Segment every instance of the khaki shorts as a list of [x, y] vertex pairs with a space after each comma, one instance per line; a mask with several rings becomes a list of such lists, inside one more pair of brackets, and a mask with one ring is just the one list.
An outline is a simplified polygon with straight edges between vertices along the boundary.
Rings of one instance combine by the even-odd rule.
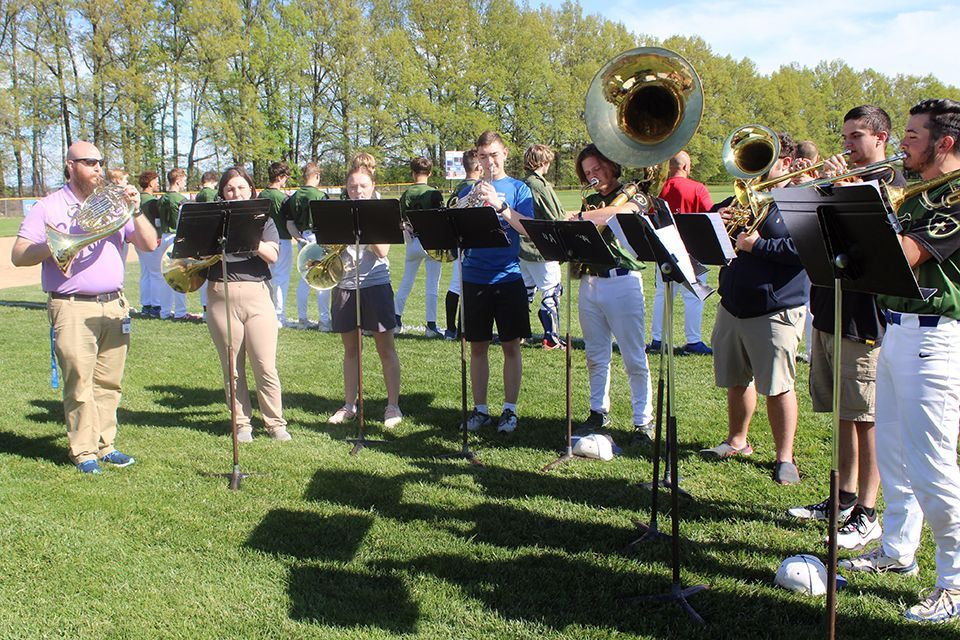
[[714, 352], [713, 360], [716, 385], [721, 388], [744, 387], [754, 383], [758, 393], [767, 396], [777, 396], [793, 389], [796, 371], [795, 358], [803, 329], [804, 307], [797, 307], [778, 311], [769, 315], [751, 318], [736, 318], [721, 305], [718, 308], [711, 341]]
[[[874, 421], [876, 372], [880, 349], [880, 345], [867, 345], [843, 338], [841, 342], [840, 394], [839, 417], [843, 420], [863, 422], [870, 422]], [[832, 412], [833, 388], [834, 335], [813, 329], [809, 385], [814, 412]]]

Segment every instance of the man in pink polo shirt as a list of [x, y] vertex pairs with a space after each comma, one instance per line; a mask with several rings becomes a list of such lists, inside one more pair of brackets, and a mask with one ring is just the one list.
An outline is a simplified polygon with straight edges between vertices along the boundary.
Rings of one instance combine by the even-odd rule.
[[100, 151], [89, 142], [75, 142], [68, 150], [65, 171], [67, 182], [63, 188], [40, 200], [25, 217], [12, 250], [12, 263], [16, 266], [42, 265], [42, 289], [49, 294], [48, 314], [53, 330], [57, 358], [63, 373], [63, 399], [71, 459], [81, 473], [100, 473], [99, 460], [121, 467], [134, 463], [133, 458], [115, 449], [114, 444], [117, 428], [117, 409], [121, 395], [121, 382], [130, 335], [129, 309], [122, 292], [124, 275], [123, 242], [131, 242], [142, 251], [153, 251], [158, 245], [156, 229], [139, 211], [139, 194], [134, 186], [126, 186], [125, 196], [135, 208], [134, 217], [119, 231], [82, 249], [65, 276], [53, 260], [46, 239], [46, 224], [67, 233], [83, 233], [74, 218], [82, 203], [103, 180], [103, 160]]

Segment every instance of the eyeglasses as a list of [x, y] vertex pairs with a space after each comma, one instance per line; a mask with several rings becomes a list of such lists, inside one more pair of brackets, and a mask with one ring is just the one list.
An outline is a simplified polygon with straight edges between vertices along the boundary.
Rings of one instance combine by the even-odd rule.
[[76, 163], [80, 163], [87, 167], [104, 166], [104, 160], [100, 158], [77, 158], [72, 160], [72, 161]]

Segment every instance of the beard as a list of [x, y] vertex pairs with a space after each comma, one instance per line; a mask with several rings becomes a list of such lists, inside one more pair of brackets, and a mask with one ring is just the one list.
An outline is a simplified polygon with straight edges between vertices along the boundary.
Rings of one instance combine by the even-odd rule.
[[924, 151], [921, 156], [908, 155], [903, 162], [904, 169], [912, 172], [921, 173], [927, 168], [933, 164], [935, 157], [935, 153], [936, 141], [931, 141], [928, 146]]

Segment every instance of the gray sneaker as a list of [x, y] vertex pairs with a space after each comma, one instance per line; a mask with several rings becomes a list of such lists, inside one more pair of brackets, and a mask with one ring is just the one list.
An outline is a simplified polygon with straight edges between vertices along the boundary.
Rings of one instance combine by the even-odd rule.
[[518, 423], [518, 418], [514, 411], [504, 408], [499, 419], [497, 429], [498, 433], [511, 433], [516, 430]]
[[800, 482], [800, 478], [798, 469], [795, 463], [786, 461], [776, 461], [772, 479], [777, 483], [783, 485], [792, 485]]
[[[788, 515], [795, 518], [804, 519], [820, 520], [825, 521], [829, 519], [829, 498], [818, 503], [809, 505], [795, 507], [788, 509]], [[841, 508], [838, 513], [838, 523], [846, 523], [855, 507], [851, 506], [847, 508]]]
[[249, 443], [253, 441], [252, 430], [251, 426], [244, 428], [239, 428], [237, 434], [237, 443]]
[[475, 407], [469, 415], [468, 415], [466, 427], [468, 431], [474, 432], [478, 431], [481, 427], [489, 426], [493, 424], [493, 420], [487, 413], [481, 412], [477, 409]]
[[903, 563], [885, 555], [881, 547], [853, 558], [840, 560], [837, 567], [853, 571], [871, 573], [894, 573], [911, 576], [919, 574], [919, 569], [915, 559], [908, 563]]
[[924, 600], [904, 611], [904, 616], [910, 620], [920, 622], [941, 623], [960, 616], [960, 589], [946, 589], [937, 587]]
[[269, 437], [278, 442], [283, 442], [290, 441], [292, 438], [291, 434], [287, 431], [286, 427], [279, 427], [267, 430]]

